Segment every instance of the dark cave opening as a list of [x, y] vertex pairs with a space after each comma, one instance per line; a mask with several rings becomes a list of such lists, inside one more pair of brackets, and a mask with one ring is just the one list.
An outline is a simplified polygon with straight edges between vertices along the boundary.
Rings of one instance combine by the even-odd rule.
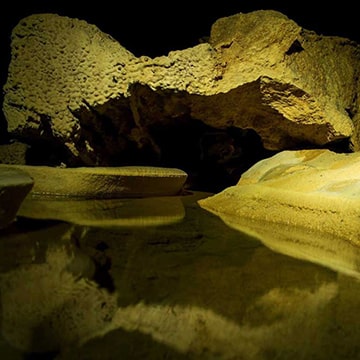
[[186, 187], [192, 190], [199, 191], [218, 192], [229, 186], [236, 185], [242, 173], [258, 161], [275, 153], [265, 149], [258, 134], [253, 129], [242, 129], [234, 127], [219, 129], [208, 126], [196, 119], [187, 118], [182, 120], [177, 119], [173, 121], [169, 120], [160, 124], [153, 125], [148, 129], [151, 135], [161, 150], [160, 159], [160, 165], [166, 167], [177, 167], [187, 172], [189, 176]]

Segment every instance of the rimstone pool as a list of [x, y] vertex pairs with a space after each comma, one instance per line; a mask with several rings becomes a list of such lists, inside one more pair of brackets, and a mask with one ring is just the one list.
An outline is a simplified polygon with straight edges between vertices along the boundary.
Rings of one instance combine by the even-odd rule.
[[[140, 199], [78, 200], [25, 200], [14, 223], [0, 232], [1, 326], [0, 351], [1, 359], [280, 359], [358, 359], [360, 331], [358, 316], [360, 301], [360, 250], [337, 243], [336, 237], [318, 245], [318, 250], [310, 259], [305, 243], [295, 242], [290, 257], [287, 244], [279, 242], [276, 247], [229, 227], [219, 218], [201, 208], [197, 202], [212, 194], [189, 191], [179, 196], [152, 197]], [[283, 228], [284, 233], [295, 230]]]

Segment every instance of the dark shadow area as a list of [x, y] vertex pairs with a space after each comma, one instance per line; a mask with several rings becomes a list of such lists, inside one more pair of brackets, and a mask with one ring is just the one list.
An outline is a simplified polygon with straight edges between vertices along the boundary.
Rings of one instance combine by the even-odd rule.
[[[59, 354], [59, 352], [48, 352], [46, 353], [28, 353], [23, 355], [23, 359], [26, 360], [52, 360], [56, 359]], [[6, 360], [5, 358], [4, 360]]]
[[[65, 148], [65, 146], [61, 144], [57, 144], [55, 140], [38, 139], [36, 142], [36, 140], [28, 142], [29, 147], [26, 153], [26, 165], [49, 166], [61, 166], [61, 165], [69, 162], [69, 159], [71, 159], [69, 150]], [[76, 159], [69, 163], [77, 166]]]
[[[0, 113], [0, 145], [9, 143], [9, 135], [7, 129], [7, 122], [5, 117], [2, 111]], [[2, 104], [2, 97], [0, 98], [1, 102], [1, 106]]]
[[155, 124], [149, 130], [161, 150], [161, 165], [177, 167], [188, 173], [189, 177], [186, 188], [197, 191], [218, 192], [229, 186], [235, 185], [239, 179], [242, 173], [258, 161], [275, 153], [263, 148], [261, 140], [255, 131], [231, 127], [224, 129], [213, 128], [198, 120], [187, 118]]
[[127, 331], [120, 328], [107, 333], [105, 336], [92, 339], [81, 348], [62, 354], [61, 359], [73, 360], [84, 359], [90, 360], [107, 359], [115, 359], [138, 360], [142, 359], [151, 360], [168, 359], [175, 360], [194, 360], [200, 358], [194, 354], [188, 353], [183, 354], [165, 343], [156, 340], [150, 335], [142, 333], [138, 331]]
[[[72, 114], [79, 122], [80, 127], [79, 134], [79, 139], [76, 144], [79, 155], [78, 159], [79, 163], [88, 166], [115, 166], [138, 165], [154, 165], [157, 158], [156, 152], [149, 138], [146, 138], [145, 134], [139, 134], [139, 138], [133, 135], [134, 129], [139, 130], [127, 99], [112, 99], [102, 105], [96, 106], [92, 106], [84, 101], [84, 105], [77, 110], [71, 110]], [[93, 150], [90, 154], [87, 143]]]

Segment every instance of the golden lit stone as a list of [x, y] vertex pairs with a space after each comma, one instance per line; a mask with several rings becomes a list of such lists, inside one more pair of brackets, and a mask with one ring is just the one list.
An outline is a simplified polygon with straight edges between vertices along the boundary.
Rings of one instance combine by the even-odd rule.
[[215, 195], [199, 200], [199, 206], [218, 216], [228, 225], [240, 231], [253, 235], [275, 250], [300, 258], [304, 258], [352, 273], [356, 273], [358, 251], [356, 247], [360, 245], [360, 153], [337, 154], [328, 150], [303, 150], [299, 151], [285, 151], [259, 162], [243, 174], [237, 185], [230, 187]]
[[90, 167], [68, 168], [58, 168], [46, 166], [16, 165], [0, 165], [0, 169], [11, 166], [15, 169], [23, 170], [29, 173], [34, 180], [34, 186], [31, 192], [31, 195], [42, 197], [58, 197], [105, 198], [136, 197], [179, 194], [187, 178], [187, 174], [179, 169], [169, 168], [138, 166], [116, 167]]

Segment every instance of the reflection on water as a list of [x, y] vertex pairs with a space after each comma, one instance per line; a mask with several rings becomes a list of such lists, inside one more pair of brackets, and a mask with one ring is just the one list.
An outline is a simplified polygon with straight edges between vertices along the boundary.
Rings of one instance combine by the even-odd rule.
[[174, 196], [162, 196], [164, 197], [150, 198], [120, 199], [90, 200], [69, 200], [42, 199], [38, 197], [33, 198], [29, 197], [24, 201], [18, 212], [19, 215], [35, 219], [54, 219], [74, 223], [85, 226], [114, 227], [125, 226], [134, 227], [138, 226], [161, 225], [182, 220], [185, 214], [185, 210], [180, 197]]
[[275, 251], [297, 258], [320, 264], [340, 272], [354, 277], [360, 280], [360, 247], [351, 242], [344, 236], [342, 237], [336, 234], [321, 230], [316, 231], [299, 226], [295, 226], [283, 223], [279, 224], [268, 221], [258, 221], [257, 219], [243, 218], [237, 218], [235, 223], [233, 219], [226, 217], [221, 217], [225, 223], [231, 227], [238, 230], [254, 236], [259, 239], [267, 246]]
[[[357, 278], [358, 250], [339, 243], [339, 239], [326, 238], [313, 249], [295, 233], [283, 231], [283, 237], [272, 236], [273, 243], [260, 241], [226, 225], [218, 218], [198, 207], [196, 200], [208, 194], [196, 193], [171, 199], [170, 203], [156, 199], [142, 203], [153, 204], [155, 222], [133, 220], [143, 216], [136, 200], [125, 202], [129, 212], [119, 203], [75, 203], [63, 201], [45, 204], [46, 221], [41, 220], [40, 202], [35, 203], [32, 215], [30, 205], [14, 225], [0, 233], [1, 359], [22, 359], [32, 353], [47, 354], [49, 359], [296, 359], [358, 359], [360, 328], [357, 321], [360, 302], [360, 286]], [[175, 220], [158, 222], [167, 205], [169, 214], [179, 213]], [[151, 218], [150, 205], [144, 209], [147, 219]], [[123, 220], [132, 213], [132, 225]], [[93, 218], [89, 209], [96, 209]], [[281, 233], [273, 228], [273, 234]]]

